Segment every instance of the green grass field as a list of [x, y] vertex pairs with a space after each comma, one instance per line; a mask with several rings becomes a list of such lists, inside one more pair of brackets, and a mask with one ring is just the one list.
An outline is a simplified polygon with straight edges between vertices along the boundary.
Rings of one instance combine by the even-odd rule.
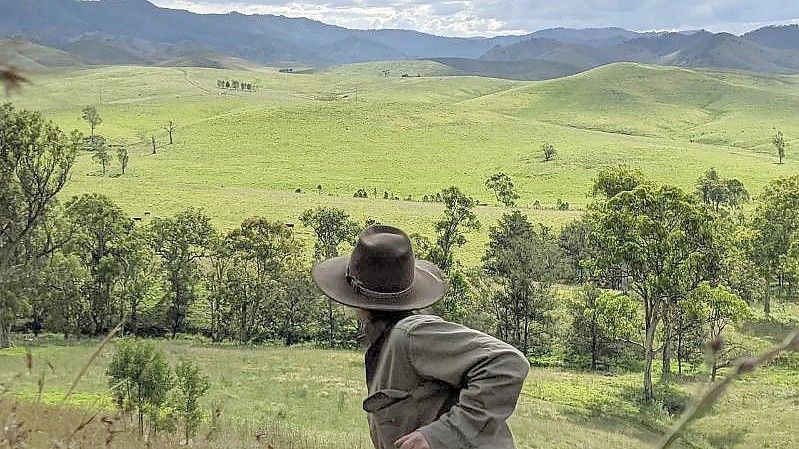
[[[229, 428], [239, 429], [238, 438], [247, 443], [259, 429], [274, 427], [299, 429], [308, 438], [326, 443], [326, 447], [369, 447], [368, 432], [360, 403], [364, 395], [362, 353], [353, 351], [336, 351], [307, 348], [212, 346], [197, 340], [157, 341], [172, 361], [187, 355], [209, 375], [212, 387], [203, 403], [206, 410], [221, 408], [223, 421]], [[613, 448], [643, 449], [655, 441], [671, 421], [669, 412], [639, 407], [641, 375], [634, 372], [595, 373], [559, 368], [532, 367], [511, 425], [520, 448], [553, 449], [571, 448], [600, 449]], [[733, 387], [711, 415], [698, 422], [678, 447], [755, 449], [766, 448], [793, 449], [799, 444], [796, 424], [799, 420], [799, 370], [784, 364], [751, 375]], [[40, 372], [46, 372], [41, 402], [57, 404], [96, 346], [96, 341], [65, 343], [56, 337], [46, 337], [31, 342], [33, 361], [32, 374], [26, 374], [25, 348], [0, 350], [0, 384], [11, 393], [28, 401], [37, 401]], [[107, 387], [104, 372], [113, 350], [109, 347], [89, 369], [67, 404], [89, 410], [98, 406], [112, 407], [104, 393]], [[784, 332], [777, 326], [761, 321], [741, 331], [750, 344], [767, 346]], [[695, 391], [702, 377], [687, 376], [672, 383], [672, 398], [687, 398]], [[2, 414], [2, 402], [12, 400], [0, 398], [0, 418]], [[664, 401], [666, 407], [676, 399]]]
[[[65, 129], [89, 131], [79, 117], [84, 105], [96, 104], [104, 120], [97, 131], [117, 143], [130, 144], [131, 160], [127, 175], [118, 177], [118, 166], [105, 177], [87, 154], [81, 155], [65, 194], [100, 192], [110, 196], [134, 216], [171, 214], [188, 206], [203, 206], [219, 226], [228, 228], [255, 214], [293, 223], [304, 208], [316, 205], [338, 205], [358, 219], [372, 218], [429, 235], [441, 208], [439, 204], [381, 199], [384, 191], [416, 200], [454, 184], [491, 206], [478, 208], [484, 227], [473, 234], [461, 257], [470, 265], [478, 262], [488, 229], [503, 211], [483, 184], [488, 175], [501, 170], [511, 175], [521, 195], [520, 204], [531, 218], [557, 227], [579, 215], [588, 200], [586, 193], [596, 172], [602, 167], [625, 162], [642, 170], [651, 178], [690, 189], [699, 175], [713, 165], [726, 177], [739, 177], [755, 195], [772, 178], [797, 172], [799, 124], [799, 77], [720, 73], [619, 63], [567, 78], [540, 82], [520, 82], [476, 77], [438, 76], [436, 62], [370, 63], [342, 67], [311, 74], [282, 74], [268, 70], [248, 72], [210, 69], [111, 67], [32, 75], [32, 83], [10, 98], [19, 107], [41, 110]], [[216, 90], [218, 77], [254, 81], [260, 86], [256, 94]], [[776, 127], [784, 132], [789, 145], [786, 164], [779, 166], [770, 142]], [[425, 72], [421, 78], [382, 77], [379, 68]], [[543, 162], [539, 149], [545, 140], [554, 144], [559, 153], [554, 161]], [[178, 123], [175, 145], [167, 145], [163, 124], [172, 119]], [[559, 198], [572, 204], [572, 211], [530, 209], [536, 201], [551, 209]], [[361, 187], [381, 198], [355, 199], [352, 194]], [[150, 155], [149, 140], [156, 135], [159, 154]]]

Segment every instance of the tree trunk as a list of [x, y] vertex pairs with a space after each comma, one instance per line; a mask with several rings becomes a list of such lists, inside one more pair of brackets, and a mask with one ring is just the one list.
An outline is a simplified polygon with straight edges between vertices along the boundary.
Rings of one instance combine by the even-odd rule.
[[591, 367], [593, 371], [597, 370], [598, 350], [597, 322], [596, 315], [596, 310], [592, 319], [592, 354]]
[[329, 346], [333, 349], [335, 342], [335, 327], [333, 311], [333, 305], [331, 301], [328, 301], [328, 310], [329, 332]]
[[12, 347], [11, 332], [11, 323], [4, 319], [0, 318], [0, 349]]
[[654, 340], [656, 328], [655, 323], [647, 322], [646, 336], [645, 341], [645, 355], [644, 378], [644, 386], [643, 393], [645, 401], [650, 403], [654, 401], [655, 398], [652, 377], [652, 367], [654, 359]]
[[[683, 342], [683, 331], [678, 332], [677, 339], [677, 348], [676, 353], [678, 365], [678, 374], [681, 376], [683, 372], [682, 364]], [[682, 322], [680, 325], [682, 330]]]
[[665, 383], [669, 382], [671, 373], [671, 340], [668, 335], [663, 343], [662, 356], [662, 367], [661, 380]]
[[765, 284], [764, 307], [764, 311], [767, 316], [770, 315], [771, 310], [770, 301], [770, 283], [771, 277], [768, 273], [765, 278]]

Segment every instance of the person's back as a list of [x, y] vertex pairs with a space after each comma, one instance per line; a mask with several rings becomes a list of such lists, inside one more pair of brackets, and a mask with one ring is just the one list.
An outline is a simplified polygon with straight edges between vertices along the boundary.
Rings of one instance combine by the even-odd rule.
[[361, 233], [351, 255], [322, 261], [314, 267], [313, 277], [320, 289], [333, 300], [358, 310], [367, 350], [365, 364], [368, 395], [362, 406], [368, 414], [372, 438], [376, 449], [456, 449], [460, 448], [513, 449], [514, 442], [506, 421], [513, 412], [530, 364], [515, 348], [489, 335], [428, 315], [414, 315], [413, 311], [428, 308], [442, 297], [447, 287], [442, 271], [431, 262], [415, 259], [409, 238], [400, 229], [375, 224]]
[[515, 446], [506, 421], [513, 411], [529, 368], [527, 360], [514, 348], [492, 337], [459, 324], [451, 323], [430, 315], [413, 315], [401, 320], [388, 331], [385, 338], [367, 350], [367, 372], [373, 373], [367, 381], [369, 395], [364, 402], [364, 410], [369, 413], [370, 430], [375, 447], [381, 449], [391, 449], [402, 446], [394, 443], [417, 430], [425, 437], [430, 448], [484, 448], [509, 449]]

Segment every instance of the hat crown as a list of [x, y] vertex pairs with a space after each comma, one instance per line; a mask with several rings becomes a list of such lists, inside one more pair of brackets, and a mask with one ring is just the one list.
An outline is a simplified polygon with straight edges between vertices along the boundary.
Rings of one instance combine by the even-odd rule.
[[368, 290], [381, 293], [399, 293], [408, 289], [413, 285], [415, 272], [415, 259], [410, 240], [404, 232], [397, 228], [381, 225], [374, 225], [369, 227], [360, 234], [356, 242], [348, 263], [348, 277], [355, 283]]

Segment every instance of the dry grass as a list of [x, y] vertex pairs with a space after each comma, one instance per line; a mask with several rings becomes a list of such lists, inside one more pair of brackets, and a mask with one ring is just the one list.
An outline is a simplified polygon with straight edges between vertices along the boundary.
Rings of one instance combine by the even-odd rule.
[[[187, 445], [176, 435], [163, 434], [149, 440], [140, 439], [135, 426], [128, 417], [105, 410], [90, 411], [60, 406], [50, 406], [15, 400], [6, 397], [0, 400], [0, 448], [7, 449], [39, 448], [66, 449], [112, 449], [157, 448], [162, 449], [183, 448]], [[208, 424], [194, 441], [190, 441], [190, 447], [201, 449], [243, 448], [286, 449], [340, 449], [340, 447], [309, 436], [300, 429], [275, 425], [258, 429], [240, 428], [225, 425], [215, 429]]]

